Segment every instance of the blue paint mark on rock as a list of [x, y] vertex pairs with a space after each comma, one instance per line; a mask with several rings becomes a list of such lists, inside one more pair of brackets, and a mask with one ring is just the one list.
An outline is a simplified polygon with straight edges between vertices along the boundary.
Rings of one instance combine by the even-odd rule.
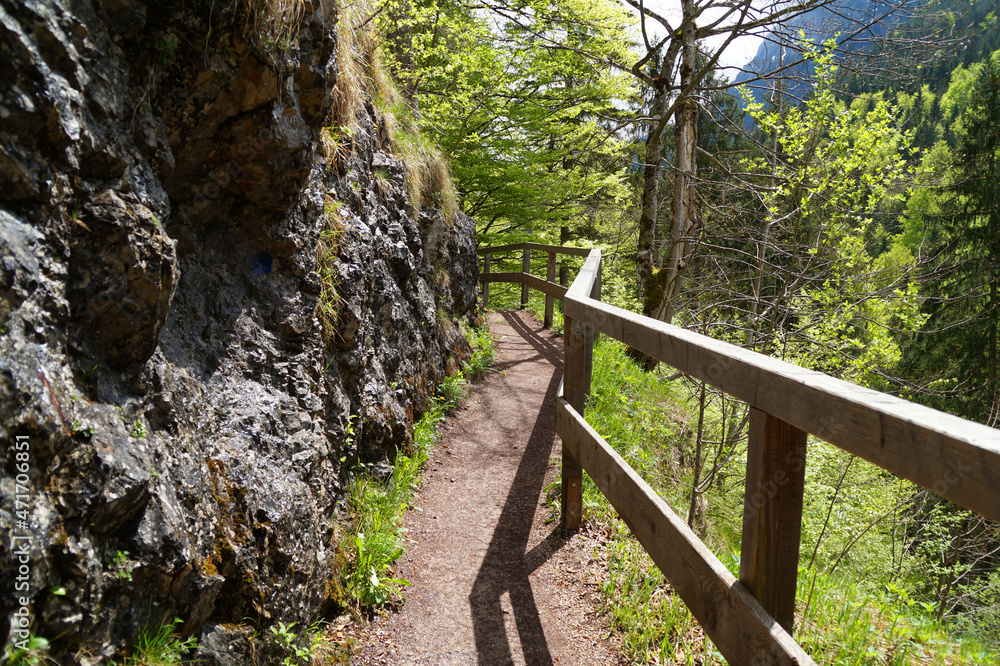
[[262, 251], [255, 255], [252, 264], [252, 269], [255, 273], [262, 274], [269, 274], [272, 270], [272, 257], [267, 253]]

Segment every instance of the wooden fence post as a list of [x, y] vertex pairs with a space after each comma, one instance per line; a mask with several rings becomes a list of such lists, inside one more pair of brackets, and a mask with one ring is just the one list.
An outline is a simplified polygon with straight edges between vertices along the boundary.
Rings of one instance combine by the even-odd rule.
[[[595, 278], [590, 297], [600, 302], [602, 293], [602, 285], [603, 257], [599, 262]], [[588, 367], [587, 373], [589, 378], [592, 373], [592, 363], [593, 347], [599, 338], [600, 334], [597, 330], [591, 330], [590, 351], [590, 357], [591, 363]], [[588, 382], [588, 395], [590, 391]]]
[[[566, 264], [567, 260], [565, 256], [560, 260], [559, 271], [559, 284], [564, 287], [568, 287], [568, 268]], [[564, 303], [561, 299], [559, 302], [560, 306], [560, 312], [564, 311]]]
[[[523, 250], [522, 263], [522, 272], [527, 274], [531, 271], [530, 262], [530, 251], [526, 246]], [[525, 309], [528, 303], [529, 287], [526, 282], [522, 284], [520, 309]]]
[[[543, 327], [547, 329], [552, 327], [554, 301], [554, 297], [547, 293], [546, 300]], [[556, 256], [555, 252], [549, 252], [547, 266], [547, 281], [552, 282], [555, 276], [555, 260]]]
[[[590, 388], [590, 377], [587, 358], [592, 355], [592, 348], [589, 343], [586, 327], [568, 317], [564, 317], [564, 396], [567, 401], [578, 413], [583, 414], [587, 394]], [[582, 469], [580, 463], [564, 446], [562, 450], [562, 523], [566, 530], [579, 530], [582, 516]]]
[[[482, 290], [483, 298], [482, 309], [484, 310], [488, 308], [489, 300], [489, 282], [484, 281]], [[483, 276], [489, 276], [491, 269], [491, 253], [486, 253], [484, 260], [484, 267]]]
[[759, 410], [751, 407], [740, 571], [739, 580], [784, 629], [791, 634], [793, 629], [801, 527], [807, 433]]
[[[595, 329], [588, 327], [584, 327], [585, 342], [584, 347], [584, 374], [585, 378], [584, 395], [589, 395], [591, 388], [591, 382], [593, 367], [593, 353], [598, 334]], [[592, 288], [589, 297], [599, 301], [601, 297], [601, 273], [603, 266], [603, 261], [599, 264]], [[581, 408], [580, 413], [584, 414]]]

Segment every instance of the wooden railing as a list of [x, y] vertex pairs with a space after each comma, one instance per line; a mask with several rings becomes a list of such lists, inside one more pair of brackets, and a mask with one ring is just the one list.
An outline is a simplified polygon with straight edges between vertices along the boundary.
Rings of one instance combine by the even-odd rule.
[[[489, 298], [489, 285], [494, 282], [510, 282], [522, 284], [520, 305], [523, 310], [528, 301], [529, 287], [534, 288], [546, 295], [546, 304], [543, 325], [547, 328], [552, 326], [554, 298], [563, 299], [567, 291], [565, 286], [553, 282], [555, 275], [555, 261], [557, 253], [587, 257], [592, 250], [581, 248], [554, 246], [533, 243], [520, 243], [508, 245], [482, 248], [477, 252], [484, 255], [484, 267], [480, 279], [483, 284], [483, 301], [484, 307], [488, 306]], [[506, 253], [518, 250], [522, 250], [522, 273], [504, 272], [491, 274], [491, 260], [493, 254]], [[530, 274], [530, 259], [532, 251], [545, 252], [547, 256], [546, 281]]]
[[[807, 434], [814, 435], [993, 520], [1000, 520], [1000, 431], [847, 382], [600, 302], [601, 251], [524, 243], [478, 250], [487, 257], [481, 278], [486, 299], [490, 282], [522, 283], [521, 305], [527, 302], [529, 286], [547, 294], [546, 326], [551, 325], [551, 298], [564, 300], [564, 378], [557, 401], [557, 433], [563, 442], [562, 519], [568, 530], [580, 527], [582, 469], [588, 472], [730, 664], [814, 664], [792, 637], [802, 511]], [[584, 419], [584, 405], [590, 389], [593, 346], [596, 332], [603, 333], [747, 403], [751, 410], [740, 568], [738, 581], [681, 519]], [[587, 255], [585, 263], [568, 290], [553, 282], [556, 253]], [[489, 273], [490, 254], [523, 249], [523, 273]], [[530, 253], [534, 250], [548, 253], [547, 280], [530, 275]]]

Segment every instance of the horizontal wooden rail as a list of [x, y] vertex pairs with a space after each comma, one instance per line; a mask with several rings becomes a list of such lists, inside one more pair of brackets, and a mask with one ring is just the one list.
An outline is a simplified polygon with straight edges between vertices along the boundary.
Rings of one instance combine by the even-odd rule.
[[[506, 245], [478, 248], [477, 253], [484, 256], [484, 269], [479, 277], [483, 287], [482, 308], [488, 307], [489, 299], [489, 284], [497, 282], [513, 283], [522, 285], [520, 305], [522, 309], [526, 307], [530, 288], [534, 288], [546, 295], [545, 313], [543, 326], [547, 328], [552, 326], [554, 298], [562, 299], [565, 295], [567, 288], [553, 281], [555, 273], [555, 258], [557, 254], [564, 254], [580, 256], [590, 256], [591, 250], [584, 248], [565, 247], [526, 242]], [[522, 250], [522, 271], [518, 273], [511, 272], [491, 273], [492, 254]], [[548, 256], [545, 280], [531, 274], [531, 251], [545, 252]]]
[[[592, 249], [570, 288], [561, 292], [553, 282], [553, 254], [562, 248], [524, 243], [478, 250], [485, 255], [484, 292], [491, 282], [515, 282], [563, 300], [565, 331], [564, 380], [556, 403], [557, 433], [563, 441], [563, 523], [574, 530], [582, 519], [581, 470], [587, 471], [731, 664], [814, 664], [790, 636], [793, 626], [807, 432], [991, 519], [1000, 521], [1000, 431], [618, 308], [600, 301], [601, 251]], [[671, 509], [586, 422], [581, 414], [590, 389], [593, 340], [599, 331], [749, 404], [750, 418], [742, 548], [739, 582]], [[489, 274], [491, 252], [522, 249], [524, 272]], [[548, 280], [530, 275], [529, 252], [539, 248], [549, 253]]]
[[693, 377], [710, 384], [762, 411], [996, 521], [1000, 519], [1000, 434], [998, 430], [801, 367], [578, 295], [573, 284], [564, 302], [565, 315], [594, 328]]
[[761, 605], [708, 549], [666, 502], [637, 474], [561, 395], [556, 404], [556, 427], [563, 444], [580, 463], [619, 514], [722, 653], [731, 664], [815, 664], [812, 660], [782, 627], [765, 611]]
[[564, 246], [555, 246], [528, 242], [517, 243], [499, 246], [490, 246], [476, 249], [479, 255], [490, 254], [496, 254], [518, 250], [527, 249], [531, 251], [547, 252], [586, 257], [590, 254], [591, 249], [587, 248], [580, 248]]
[[562, 300], [569, 289], [554, 282], [547, 281], [534, 275], [515, 272], [505, 272], [503, 273], [493, 273], [481, 275], [480, 280], [485, 283], [491, 283], [502, 282], [520, 284], [525, 284], [547, 295], [550, 295]]
[[501, 282], [519, 284], [523, 283], [523, 273], [519, 272], [492, 272], [488, 273], [482, 272], [479, 278], [480, 282], [485, 283], [494, 283]]

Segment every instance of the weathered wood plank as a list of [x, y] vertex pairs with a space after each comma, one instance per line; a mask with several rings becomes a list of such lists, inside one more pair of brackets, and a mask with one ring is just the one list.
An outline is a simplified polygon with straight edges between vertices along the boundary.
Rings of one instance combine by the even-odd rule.
[[580, 248], [548, 245], [535, 243], [516, 243], [499, 246], [494, 246], [482, 247], [477, 249], [477, 254], [509, 252], [526, 248], [533, 251], [550, 252], [555, 252], [561, 254], [587, 257], [591, 250], [587, 248]]
[[566, 288], [553, 282], [549, 282], [533, 275], [527, 275], [523, 277], [525, 284], [545, 294], [556, 298], [563, 299], [567, 290]]
[[[590, 389], [590, 376], [587, 372], [586, 363], [587, 342], [584, 327], [568, 318], [564, 318], [564, 374], [563, 385], [566, 401], [582, 412]], [[582, 472], [579, 460], [564, 444], [562, 448], [562, 469], [561, 473], [562, 487], [562, 502], [561, 507], [562, 523], [566, 530], [579, 530], [582, 518]]]
[[[531, 256], [529, 247], [525, 247], [522, 252], [522, 273], [526, 276], [531, 275], [531, 265], [530, 260]], [[522, 280], [522, 284], [520, 305], [520, 309], [525, 309], [527, 305], [529, 296], [529, 285]]]
[[991, 519], [1000, 520], [1000, 460], [1000, 431], [819, 373], [587, 298], [577, 279], [571, 287], [564, 302], [564, 314], [606, 333], [791, 425], [812, 434]]
[[[552, 327], [554, 310], [554, 297], [550, 294], [546, 292], [545, 310], [543, 324], [543, 328], [547, 329]], [[548, 252], [546, 272], [546, 280], [550, 283], [554, 283], [555, 273], [555, 262], [556, 254], [553, 252]]]
[[[593, 367], [593, 353], [598, 334], [595, 328], [587, 326], [584, 331], [585, 339], [584, 358], [586, 385], [585, 389], [588, 396], [591, 390], [591, 383]], [[601, 284], [602, 262], [598, 256], [596, 271], [594, 273], [590, 293], [590, 297], [599, 301], [601, 294]], [[582, 406], [579, 412], [583, 413]]]
[[498, 246], [477, 247], [477, 254], [491, 253], [496, 254], [523, 249], [525, 243], [517, 243], [513, 244], [509, 244]]
[[523, 282], [523, 273], [517, 272], [492, 272], [488, 274], [480, 274], [480, 281], [487, 283], [506, 282], [519, 284]]
[[[563, 442], [563, 447], [574, 455], [625, 521], [730, 664], [790, 664], [806, 665], [815, 663], [767, 613], [670, 508], [585, 421], [565, 398], [557, 399], [557, 432]], [[567, 380], [566, 387], [568, 391], [572, 381]]]
[[751, 407], [739, 580], [761, 605], [789, 634], [793, 632], [805, 473], [807, 433]]
[[501, 273], [480, 274], [480, 281], [486, 283], [502, 282], [507, 283], [525, 284], [545, 294], [549, 294], [558, 299], [563, 299], [567, 289], [555, 283], [549, 282], [539, 277], [516, 272], [505, 272]]
[[567, 294], [573, 293], [577, 299], [588, 299], [592, 291], [595, 281], [600, 270], [601, 258], [601, 252], [598, 248], [590, 251], [586, 261], [575, 279], [568, 290]]
[[574, 256], [579, 256], [586, 257], [593, 250], [589, 248], [580, 248], [565, 246], [558, 246], [526, 242], [524, 246], [533, 251], [548, 252], [554, 252], [558, 254], [562, 254]]
[[489, 278], [491, 271], [491, 253], [487, 252], [486, 251], [484, 259], [484, 270], [480, 278], [483, 284], [482, 292], [483, 296], [483, 309], [487, 309], [489, 304]]
[[[603, 260], [602, 258], [598, 260], [598, 265], [591, 291], [590, 298], [594, 299], [599, 302], [601, 301], [603, 265]], [[596, 328], [592, 328], [592, 332], [594, 343], [596, 343], [599, 338], [599, 333]]]

